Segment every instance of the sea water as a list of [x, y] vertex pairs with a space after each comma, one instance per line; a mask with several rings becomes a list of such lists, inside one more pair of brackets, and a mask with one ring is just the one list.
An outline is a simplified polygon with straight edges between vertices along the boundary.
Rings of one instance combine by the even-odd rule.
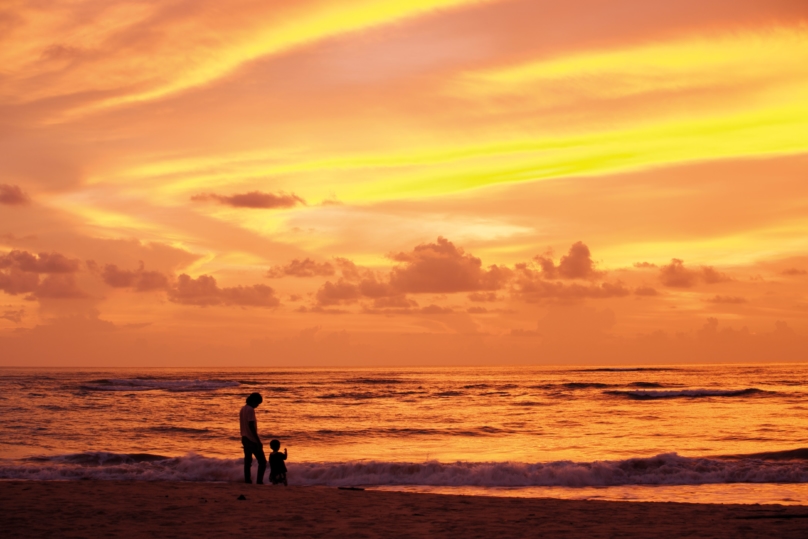
[[808, 448], [808, 402], [808, 365], [749, 366], [416, 368], [410, 369], [0, 369], [0, 478], [220, 481], [242, 481], [238, 412], [249, 392], [261, 392], [265, 402], [256, 410], [260, 435], [266, 440], [277, 437], [287, 450], [290, 485], [352, 486], [425, 492], [594, 499], [655, 500], [730, 503], [808, 503]]

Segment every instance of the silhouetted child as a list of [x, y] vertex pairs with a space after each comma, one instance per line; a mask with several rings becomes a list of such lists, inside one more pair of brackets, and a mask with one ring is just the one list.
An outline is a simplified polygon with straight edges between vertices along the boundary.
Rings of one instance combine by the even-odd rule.
[[287, 469], [285, 465], [285, 461], [287, 458], [287, 450], [284, 448], [284, 453], [280, 453], [279, 451], [281, 444], [277, 439], [272, 439], [269, 444], [272, 452], [269, 456], [270, 477], [269, 478], [272, 484], [276, 484], [283, 483], [286, 487], [287, 483], [287, 479], [286, 477]]

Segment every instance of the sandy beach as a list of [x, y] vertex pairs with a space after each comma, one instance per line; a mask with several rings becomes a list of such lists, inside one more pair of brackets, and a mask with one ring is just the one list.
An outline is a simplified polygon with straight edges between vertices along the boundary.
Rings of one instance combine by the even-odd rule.
[[543, 499], [478, 497], [347, 490], [321, 487], [278, 487], [217, 483], [130, 482], [98, 481], [63, 482], [0, 481], [0, 528], [6, 538], [29, 537], [359, 537], [560, 537], [572, 538], [641, 537], [712, 537], [719, 538], [758, 537], [805, 538], [808, 523], [808, 507], [769, 505], [720, 505], [578, 501]]

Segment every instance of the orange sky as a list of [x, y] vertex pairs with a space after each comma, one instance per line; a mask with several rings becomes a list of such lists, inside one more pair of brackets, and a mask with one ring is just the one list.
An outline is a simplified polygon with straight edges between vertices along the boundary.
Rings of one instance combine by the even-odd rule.
[[563, 3], [532, 0], [364, 0], [99, 2], [88, 0], [42, 4], [11, 0], [0, 9], [0, 365], [103, 366], [239, 366], [631, 363], [805, 360], [808, 347], [808, 4], [803, 0], [746, 1], [575, 0]]

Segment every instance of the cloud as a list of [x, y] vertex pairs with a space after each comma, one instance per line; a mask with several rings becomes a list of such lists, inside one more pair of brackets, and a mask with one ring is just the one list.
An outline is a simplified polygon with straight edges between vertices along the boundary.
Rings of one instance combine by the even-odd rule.
[[674, 258], [669, 265], [662, 266], [660, 269], [659, 278], [663, 285], [676, 288], [689, 288], [701, 281], [708, 284], [712, 284], [731, 280], [726, 274], [719, 272], [710, 266], [702, 266], [697, 270], [692, 270], [685, 267], [682, 260]]
[[26, 293], [34, 292], [39, 284], [39, 276], [34, 273], [23, 272], [17, 268], [13, 268], [9, 271], [5, 272], [0, 271], [0, 290], [10, 295], [16, 295]]
[[453, 312], [453, 309], [449, 307], [443, 307], [433, 304], [422, 308], [421, 308], [419, 312], [425, 314], [449, 314]]
[[412, 307], [411, 300], [406, 298], [405, 294], [386, 282], [378, 280], [375, 276], [370, 276], [363, 279], [358, 283], [352, 283], [342, 277], [336, 282], [326, 281], [317, 292], [315, 296], [318, 306], [327, 306], [354, 303], [363, 298], [373, 299], [376, 307]]
[[443, 237], [439, 237], [436, 243], [421, 244], [415, 247], [413, 251], [389, 255], [394, 260], [402, 264], [392, 269], [389, 283], [397, 290], [404, 293], [446, 293], [488, 290], [497, 290], [503, 287], [509, 278], [511, 273], [508, 268], [494, 265], [484, 270], [480, 259], [468, 254]]
[[14, 250], [5, 255], [0, 255], [0, 269], [9, 268], [16, 268], [23, 272], [40, 273], [72, 273], [77, 272], [80, 268], [80, 261], [75, 259], [69, 259], [63, 255], [58, 253], [41, 253], [35, 255], [25, 251]]
[[19, 186], [6, 184], [0, 184], [0, 204], [16, 206], [22, 205], [26, 205], [30, 203], [30, 199], [27, 194], [23, 192]]
[[215, 201], [221, 204], [239, 208], [266, 209], [289, 208], [293, 207], [298, 204], [305, 204], [305, 200], [294, 194], [278, 193], [280, 194], [264, 193], [257, 191], [252, 191], [247, 193], [231, 195], [229, 196], [209, 193], [192, 196], [191, 200], [196, 202]]
[[233, 305], [263, 307], [276, 307], [281, 303], [275, 295], [274, 291], [271, 287], [260, 284], [249, 286], [244, 286], [228, 287], [221, 289], [221, 294], [224, 304], [229, 305]]
[[358, 285], [348, 282], [342, 279], [334, 283], [330, 281], [326, 281], [317, 292], [315, 297], [319, 306], [327, 306], [358, 302], [362, 295]]
[[473, 302], [492, 302], [499, 301], [500, 299], [495, 292], [474, 292], [468, 295], [468, 299]]
[[451, 314], [454, 312], [452, 308], [448, 307], [443, 307], [433, 304], [422, 308], [412, 307], [402, 307], [380, 308], [382, 309], [375, 308], [375, 301], [374, 303], [374, 308], [366, 308], [362, 311], [366, 314], [397, 315], [414, 315], [418, 314], [439, 315]]
[[557, 267], [550, 257], [541, 255], [534, 257], [534, 260], [540, 264], [542, 272], [542, 276], [548, 279], [594, 279], [602, 276], [604, 272], [594, 270], [594, 265], [589, 248], [582, 242], [578, 241], [571, 246], [567, 255], [561, 257]]
[[704, 300], [710, 303], [723, 304], [738, 304], [747, 303], [747, 300], [745, 298], [737, 296], [729, 296], [715, 295], [714, 297], [706, 300]]
[[508, 309], [491, 309], [479, 306], [473, 306], [466, 309], [466, 312], [470, 314], [491, 314], [495, 313], [508, 314], [514, 314], [516, 311]]
[[465, 252], [443, 237], [439, 237], [436, 242], [416, 246], [412, 251], [395, 253], [387, 256], [398, 263], [386, 278], [368, 269], [357, 266], [349, 260], [340, 258], [334, 259], [343, 276], [336, 282], [328, 281], [322, 285], [316, 294], [317, 305], [324, 306], [355, 303], [362, 298], [374, 299], [387, 298], [402, 305], [408, 301], [404, 296], [411, 293], [445, 293], [496, 290], [502, 288], [513, 273], [507, 267], [494, 266], [484, 269], [480, 260]]
[[6, 310], [0, 313], [0, 319], [8, 320], [17, 324], [21, 323], [25, 312], [23, 308], [18, 310]]
[[701, 277], [705, 283], [710, 284], [718, 283], [723, 282], [729, 281], [732, 279], [724, 273], [719, 272], [710, 266], [701, 266]]
[[346, 280], [355, 282], [360, 280], [374, 277], [374, 274], [372, 270], [359, 266], [350, 260], [345, 258], [337, 257], [333, 260], [340, 270], [342, 277]]
[[285, 266], [274, 266], [267, 271], [266, 277], [271, 278], [281, 278], [287, 276], [302, 277], [331, 276], [335, 274], [335, 269], [334, 265], [328, 262], [319, 263], [306, 257], [304, 260], [295, 259]]
[[[535, 257], [541, 268], [536, 269], [527, 263], [515, 264], [514, 269], [493, 265], [485, 268], [480, 260], [441, 236], [435, 243], [420, 244], [411, 251], [389, 254], [388, 258], [398, 262], [386, 279], [376, 272], [360, 267], [345, 259], [335, 259], [343, 275], [337, 282], [326, 281], [315, 294], [317, 305], [321, 307], [355, 303], [364, 298], [374, 299], [374, 309], [386, 308], [407, 309], [414, 312], [407, 302], [415, 301], [407, 298], [407, 294], [448, 294], [469, 291], [468, 300], [475, 302], [494, 302], [503, 299], [495, 292], [510, 285], [512, 294], [530, 303], [551, 298], [560, 299], [608, 298], [628, 296], [632, 291], [621, 282], [593, 284], [566, 283], [547, 281], [548, 276], [560, 279], [592, 279], [606, 273], [595, 270], [588, 247], [580, 241], [572, 245], [568, 254], [562, 257], [557, 267], [549, 257]], [[397, 305], [384, 305], [389, 300]], [[649, 293], [645, 290], [640, 290], [639, 294]]]
[[792, 276], [797, 276], [808, 275], [808, 271], [796, 268], [791, 268], [781, 271], [782, 276], [783, 275]]
[[646, 262], [639, 262], [633, 264], [634, 267], [640, 269], [647, 269], [659, 267], [657, 265], [652, 263]]
[[140, 268], [134, 271], [126, 270], [120, 270], [115, 264], [106, 264], [101, 274], [103, 281], [108, 285], [115, 288], [133, 288], [135, 291], [142, 292], [168, 289], [170, 285], [168, 276], [162, 273], [155, 271], [145, 271], [142, 262]]
[[409, 309], [418, 307], [418, 303], [414, 300], [407, 298], [406, 296], [400, 295], [401, 296], [383, 297], [376, 298], [373, 303], [373, 307], [377, 309], [392, 308], [400, 308]]
[[512, 293], [517, 297], [530, 303], [536, 302], [546, 299], [572, 299], [621, 297], [629, 295], [632, 291], [620, 282], [583, 285], [576, 283], [569, 284], [545, 280], [545, 267], [538, 271], [532, 269], [526, 264], [516, 264], [515, 269], [515, 277], [512, 284]]
[[[27, 293], [31, 294], [25, 299], [52, 298], [78, 298], [87, 297], [87, 294], [80, 290], [76, 283], [74, 274], [80, 270], [80, 260], [70, 259], [60, 253], [42, 253], [35, 255], [25, 251], [14, 250], [4, 255], [0, 255], [0, 290], [11, 295]], [[44, 274], [44, 280], [39, 278]]]
[[207, 275], [202, 275], [195, 279], [186, 274], [180, 274], [176, 284], [168, 291], [168, 300], [179, 304], [205, 306], [224, 305], [250, 306], [272, 308], [276, 307], [281, 303], [270, 286], [259, 284], [248, 286], [242, 286], [219, 288], [214, 277]]
[[76, 282], [74, 274], [53, 274], [45, 277], [33, 293], [32, 296], [36, 298], [69, 299], [85, 298], [89, 296], [79, 288]]
[[638, 287], [634, 290], [634, 294], [640, 296], [655, 296], [659, 295], [658, 291], [652, 287], [648, 287], [642, 286], [644, 287]]
[[577, 284], [566, 285], [561, 283], [549, 283], [545, 281], [531, 282], [522, 281], [516, 288], [517, 296], [528, 302], [536, 302], [545, 299], [568, 299], [573, 300], [589, 298], [600, 299], [606, 298], [623, 297], [629, 295], [631, 291], [620, 282], [614, 283], [605, 282], [598, 285], [590, 285], [586, 286]]

